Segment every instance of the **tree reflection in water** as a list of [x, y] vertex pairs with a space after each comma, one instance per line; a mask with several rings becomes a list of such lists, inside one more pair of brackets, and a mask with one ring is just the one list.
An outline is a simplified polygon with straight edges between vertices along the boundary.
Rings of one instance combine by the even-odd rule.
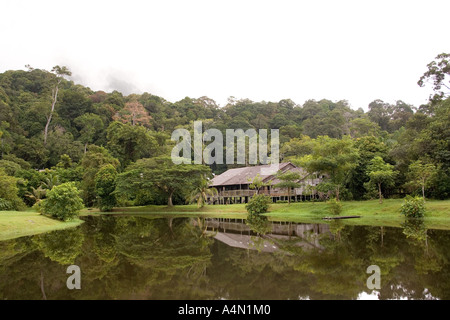
[[[450, 299], [450, 253], [446, 246], [450, 240], [450, 231], [428, 229], [419, 221], [406, 221], [402, 228], [348, 226], [341, 222], [312, 225], [269, 221], [264, 216], [247, 220], [223, 220], [200, 217], [190, 218], [155, 218], [135, 216], [100, 216], [85, 218], [86, 222], [78, 228], [0, 242], [0, 299], [221, 299], [295, 299], [308, 297], [312, 299], [356, 299], [362, 292], [371, 293], [366, 287], [366, 268], [373, 263], [381, 268], [381, 287], [379, 298], [386, 299], [402, 297], [420, 299], [437, 298]], [[68, 290], [66, 269], [71, 263], [81, 267], [82, 290]]]

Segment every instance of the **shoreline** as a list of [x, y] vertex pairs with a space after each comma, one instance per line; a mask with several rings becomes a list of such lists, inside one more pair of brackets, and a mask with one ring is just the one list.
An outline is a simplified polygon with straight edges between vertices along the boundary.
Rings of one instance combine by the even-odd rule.
[[[161, 205], [115, 208], [110, 212], [101, 212], [97, 209], [82, 209], [79, 217], [105, 215], [136, 215], [154, 218], [158, 218], [166, 216], [183, 217], [201, 216], [215, 218], [244, 219], [248, 216], [244, 204], [232, 204], [230, 205], [208, 205], [198, 209], [196, 205], [178, 205], [171, 207]], [[403, 199], [387, 199], [380, 205], [377, 200], [355, 201], [343, 201], [343, 211], [341, 216], [359, 215], [359, 218], [337, 220], [343, 225], [353, 225], [383, 227], [401, 227], [406, 218], [400, 214], [400, 209]], [[47, 217], [31, 211], [0, 211], [0, 241], [8, 240], [16, 238], [80, 226], [84, 221], [80, 219], [64, 222]], [[295, 202], [290, 205], [286, 203], [272, 204], [268, 213], [263, 214], [270, 221], [280, 221], [300, 223], [329, 224], [338, 221], [330, 220], [323, 220], [323, 218], [331, 216], [325, 202]], [[450, 200], [429, 200], [426, 204], [427, 213], [423, 219], [424, 225], [428, 229], [450, 230]]]

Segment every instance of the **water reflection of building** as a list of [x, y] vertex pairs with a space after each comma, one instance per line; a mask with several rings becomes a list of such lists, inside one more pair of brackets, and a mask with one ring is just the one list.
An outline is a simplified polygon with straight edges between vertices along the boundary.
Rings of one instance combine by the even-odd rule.
[[[269, 232], [261, 236], [255, 232], [245, 223], [245, 219], [207, 218], [204, 223], [206, 230], [212, 233], [215, 239], [233, 247], [245, 249], [259, 250], [265, 252], [273, 252], [281, 249], [285, 245], [301, 247], [307, 249], [323, 249], [319, 242], [320, 236], [325, 234], [330, 235], [329, 226], [325, 224], [307, 224], [287, 222], [280, 222], [268, 221], [269, 228]], [[192, 222], [197, 225], [197, 220]]]

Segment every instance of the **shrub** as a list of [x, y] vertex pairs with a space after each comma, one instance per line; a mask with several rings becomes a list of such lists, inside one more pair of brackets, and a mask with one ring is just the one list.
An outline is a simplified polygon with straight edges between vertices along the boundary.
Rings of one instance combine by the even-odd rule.
[[338, 215], [342, 212], [343, 206], [341, 202], [336, 200], [337, 199], [332, 199], [327, 202], [327, 203], [329, 211], [334, 215]]
[[413, 197], [409, 196], [407, 196], [404, 202], [401, 207], [401, 213], [405, 215], [406, 217], [411, 218], [420, 218], [424, 216], [425, 212], [425, 202], [423, 198], [418, 196]]
[[0, 210], [17, 210], [19, 211], [25, 209], [25, 205], [22, 200], [18, 196], [18, 190], [17, 185], [18, 179], [14, 177], [10, 176], [5, 173], [4, 169], [0, 168]]
[[11, 201], [0, 198], [0, 211], [3, 211], [14, 210], [14, 209], [13, 205]]
[[245, 207], [248, 213], [251, 214], [259, 214], [267, 212], [270, 204], [271, 203], [271, 199], [268, 195], [259, 194], [252, 197], [249, 202]]
[[42, 213], [64, 221], [77, 217], [79, 212], [83, 208], [83, 204], [79, 191], [75, 186], [75, 182], [69, 182], [53, 187], [47, 194], [47, 198], [41, 201], [40, 205]]

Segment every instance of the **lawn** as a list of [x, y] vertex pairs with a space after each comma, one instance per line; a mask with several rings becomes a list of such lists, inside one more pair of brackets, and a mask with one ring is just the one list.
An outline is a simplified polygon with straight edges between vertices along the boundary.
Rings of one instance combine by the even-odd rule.
[[[340, 220], [346, 224], [357, 225], [386, 226], [400, 227], [406, 218], [399, 211], [404, 199], [389, 199], [380, 204], [378, 200], [360, 201], [347, 201], [343, 202], [343, 211], [340, 216], [361, 216], [360, 218]], [[323, 222], [322, 218], [332, 216], [329, 212], [326, 203], [311, 203], [292, 203], [289, 207], [287, 204], [273, 205], [269, 213], [265, 214], [273, 219], [316, 223]], [[426, 214], [424, 220], [427, 227], [431, 229], [450, 229], [450, 200], [441, 201], [437, 200], [431, 200], [426, 202]]]
[[[343, 202], [343, 209], [342, 216], [349, 216], [353, 215], [362, 216], [360, 218], [340, 220], [345, 224], [358, 225], [389, 226], [400, 227], [405, 218], [400, 213], [400, 208], [404, 199], [388, 199], [379, 204], [378, 200], [360, 201], [347, 201]], [[181, 216], [202, 215], [209, 217], [245, 218], [247, 214], [244, 204], [235, 204], [231, 205], [208, 205], [198, 209], [196, 205], [183, 205], [171, 207], [151, 205], [149, 206], [117, 208], [111, 214], [140, 214], [144, 215], [151, 214], [157, 216], [172, 214]], [[272, 204], [268, 213], [264, 214], [271, 220], [278, 221], [287, 221], [309, 223], [327, 223], [321, 218], [331, 216], [328, 210], [327, 204], [323, 202], [297, 202], [290, 205], [284, 203]], [[446, 229], [450, 230], [450, 200], [430, 200], [426, 202], [426, 208], [427, 212], [424, 221], [427, 227], [431, 229]], [[96, 210], [83, 210], [82, 215], [95, 214]]]
[[0, 241], [47, 232], [55, 230], [59, 230], [74, 227], [80, 225], [84, 221], [77, 219], [70, 221], [64, 222], [52, 219], [41, 215], [33, 211], [0, 211]]

